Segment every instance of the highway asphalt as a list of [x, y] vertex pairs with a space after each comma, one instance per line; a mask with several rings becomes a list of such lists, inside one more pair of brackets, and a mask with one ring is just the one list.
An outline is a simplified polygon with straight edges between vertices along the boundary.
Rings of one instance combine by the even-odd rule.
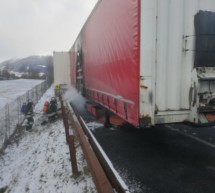
[[[94, 135], [104, 150], [118, 172], [129, 187], [130, 193], [215, 193], [215, 127], [197, 127], [187, 124], [167, 124], [165, 125], [159, 125], [155, 127], [144, 129], [138, 129], [128, 125], [108, 128], [100, 127], [92, 131]], [[81, 112], [81, 116], [88, 122], [95, 121], [95, 119], [82, 109]]]
[[211, 127], [203, 128], [198, 128], [184, 124], [175, 124], [171, 125], [162, 125], [146, 129], [137, 129], [130, 126], [126, 126], [114, 128], [108, 128], [102, 127], [92, 131], [117, 170], [124, 179], [132, 192], [137, 193], [215, 193], [215, 149], [213, 146], [213, 137], [215, 137], [215, 128]]

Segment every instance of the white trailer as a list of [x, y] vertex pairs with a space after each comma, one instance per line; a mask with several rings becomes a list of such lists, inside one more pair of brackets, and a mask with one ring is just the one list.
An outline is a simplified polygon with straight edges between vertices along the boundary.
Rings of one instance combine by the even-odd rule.
[[[140, 55], [141, 53], [140, 66], [140, 113], [141, 117], [149, 116], [151, 120], [152, 125], [156, 124], [187, 121], [195, 123], [206, 123], [215, 121], [213, 113], [215, 110], [215, 61], [213, 55], [215, 55], [215, 31], [215, 0], [141, 0], [141, 30], [140, 34], [141, 42]], [[197, 54], [202, 54], [202, 59], [199, 63]], [[199, 29], [198, 25], [202, 25], [198, 35], [197, 29]], [[203, 27], [204, 33], [200, 33]], [[212, 44], [201, 46], [201, 44]], [[212, 24], [214, 27], [211, 29]]]
[[70, 85], [71, 84], [70, 73], [70, 64], [69, 53], [67, 52], [56, 52], [56, 50], [53, 54], [53, 58], [54, 72], [54, 83], [55, 85], [60, 84], [66, 84]]

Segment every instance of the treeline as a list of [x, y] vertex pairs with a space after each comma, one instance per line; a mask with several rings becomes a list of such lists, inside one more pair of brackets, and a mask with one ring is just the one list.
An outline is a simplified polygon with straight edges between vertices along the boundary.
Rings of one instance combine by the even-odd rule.
[[36, 72], [32, 71], [21, 73], [15, 73], [8, 71], [10, 70], [5, 69], [4, 70], [0, 70], [0, 80], [5, 80], [20, 79], [47, 79], [47, 75], [45, 74], [41, 74], [40, 72]]
[[[23, 79], [36, 79], [47, 80], [49, 84], [53, 83], [54, 78], [53, 65], [53, 58], [51, 57], [46, 57], [46, 60], [45, 65], [43, 64], [40, 65], [39, 58], [37, 63], [35, 62], [37, 59], [36, 57], [32, 58], [34, 59], [33, 62], [26, 63], [26, 60], [29, 58], [25, 59], [25, 60], [22, 65], [18, 64], [22, 67], [18, 69], [20, 70], [16, 70], [14, 69], [19, 65], [15, 65], [10, 63], [6, 63], [6, 65], [2, 68], [0, 70], [0, 80], [4, 80]], [[44, 66], [46, 70], [45, 71], [37, 66], [41, 65], [39, 66], [43, 65]], [[14, 70], [16, 71], [15, 73]]]

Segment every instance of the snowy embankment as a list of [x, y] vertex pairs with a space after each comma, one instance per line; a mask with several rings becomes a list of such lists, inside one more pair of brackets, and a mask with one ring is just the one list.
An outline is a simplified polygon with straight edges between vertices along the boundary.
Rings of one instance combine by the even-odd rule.
[[77, 153], [78, 169], [81, 171], [79, 177], [73, 177], [72, 172], [69, 151], [65, 138], [65, 132], [62, 120], [61, 118], [56, 122], [41, 126], [42, 116], [42, 107], [45, 100], [49, 100], [54, 94], [53, 89], [49, 89], [43, 96], [35, 107], [35, 123], [31, 132], [28, 132], [22, 129], [16, 134], [11, 144], [7, 147], [2, 155], [0, 155], [0, 192], [9, 193], [22, 193], [26, 192], [31, 193], [68, 193], [87, 193], [96, 192], [95, 187], [90, 174], [89, 173], [80, 146], [76, 149]]

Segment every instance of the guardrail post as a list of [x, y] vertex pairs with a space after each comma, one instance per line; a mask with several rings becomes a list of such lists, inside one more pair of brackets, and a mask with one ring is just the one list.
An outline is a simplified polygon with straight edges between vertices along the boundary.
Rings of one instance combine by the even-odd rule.
[[77, 164], [76, 153], [75, 146], [74, 137], [73, 135], [69, 135], [69, 127], [68, 118], [66, 114], [65, 107], [63, 104], [62, 96], [59, 93], [59, 97], [61, 105], [62, 114], [64, 126], [65, 128], [66, 140], [69, 146], [70, 156], [72, 168], [72, 171], [74, 175], [78, 175], [78, 169]]
[[96, 186], [98, 193], [113, 193], [115, 192], [112, 187], [105, 173], [90, 144], [80, 124], [78, 119], [75, 114], [75, 113], [70, 105], [67, 104], [71, 116], [70, 116], [72, 124], [78, 138], [83, 151], [86, 157], [87, 162]]
[[77, 176], [78, 174], [78, 169], [77, 165], [76, 152], [75, 147], [74, 136], [72, 135], [71, 134], [68, 138], [68, 142], [69, 146], [70, 154], [72, 169], [73, 174]]

